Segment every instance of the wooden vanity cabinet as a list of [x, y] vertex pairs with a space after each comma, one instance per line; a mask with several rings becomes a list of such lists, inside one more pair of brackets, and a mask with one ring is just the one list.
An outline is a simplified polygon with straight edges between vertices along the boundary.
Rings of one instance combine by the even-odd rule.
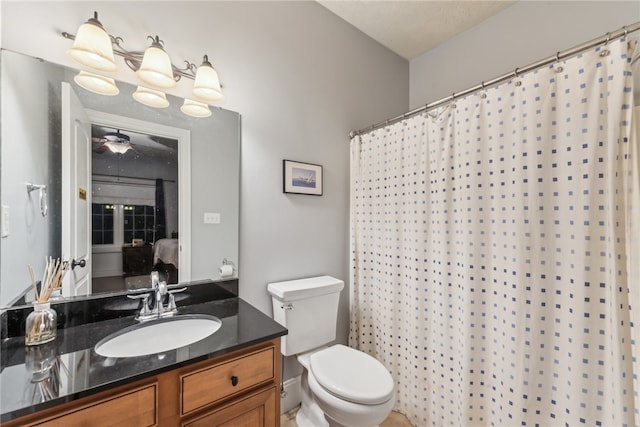
[[155, 426], [208, 427], [218, 426], [235, 427], [280, 427], [280, 406], [279, 385], [281, 369], [280, 348], [280, 337], [212, 359], [199, 362], [152, 377], [83, 398], [4, 423], [5, 427], [24, 426], [68, 427], [77, 426], [101, 427], [106, 426], [149, 427]]

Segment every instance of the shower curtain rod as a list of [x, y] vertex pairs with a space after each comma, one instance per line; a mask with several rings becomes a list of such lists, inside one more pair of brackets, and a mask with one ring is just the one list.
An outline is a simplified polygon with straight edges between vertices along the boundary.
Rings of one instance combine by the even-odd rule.
[[429, 111], [440, 106], [456, 99], [490, 87], [526, 73], [580, 53], [587, 50], [602, 44], [606, 45], [610, 41], [627, 34], [640, 30], [640, 21], [635, 23], [621, 28], [615, 31], [607, 33], [601, 36], [577, 46], [563, 51], [559, 51], [554, 55], [522, 67], [518, 67], [513, 71], [460, 92], [441, 99], [387, 120], [375, 124], [357, 131], [350, 132], [349, 137], [352, 138], [356, 136], [397, 122], [420, 113]]

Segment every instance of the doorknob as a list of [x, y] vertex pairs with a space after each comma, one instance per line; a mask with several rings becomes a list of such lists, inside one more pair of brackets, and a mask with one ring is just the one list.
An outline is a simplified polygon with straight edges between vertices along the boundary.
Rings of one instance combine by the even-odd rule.
[[86, 260], [84, 259], [77, 261], [74, 258], [71, 262], [71, 267], [72, 271], [77, 266], [84, 268], [86, 265]]

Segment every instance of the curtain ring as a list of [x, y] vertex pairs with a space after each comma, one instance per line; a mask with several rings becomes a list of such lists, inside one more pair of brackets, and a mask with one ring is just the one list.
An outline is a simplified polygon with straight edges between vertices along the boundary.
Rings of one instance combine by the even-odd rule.
[[605, 42], [601, 51], [600, 52], [600, 57], [604, 57], [608, 55], [609, 55], [610, 52], [606, 47], [608, 44], [610, 40], [611, 33], [609, 32], [608, 31], [607, 36]]
[[628, 30], [626, 25], [624, 26], [623, 27], [624, 32], [624, 36], [626, 39], [628, 32]]
[[519, 79], [519, 74], [518, 69], [520, 68], [516, 67], [514, 71], [514, 77], [519, 80], [516, 80], [514, 83], [516, 87], [518, 87], [522, 85], [522, 83]]
[[[559, 73], [563, 71], [563, 67], [561, 65], [558, 65], [555, 70], [556, 73]], [[559, 50], [556, 54], [556, 60], [558, 64], [560, 63], [560, 52]]]

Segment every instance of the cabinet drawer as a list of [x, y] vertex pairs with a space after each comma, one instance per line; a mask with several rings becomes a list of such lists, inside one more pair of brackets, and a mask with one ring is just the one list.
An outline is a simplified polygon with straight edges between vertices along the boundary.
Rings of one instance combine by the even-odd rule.
[[181, 407], [182, 415], [187, 414], [199, 408], [236, 394], [262, 383], [274, 380], [274, 374], [275, 350], [273, 346], [228, 361], [220, 364], [181, 376], [182, 400]]
[[85, 426], [98, 427], [115, 426], [148, 427], [157, 425], [156, 417], [157, 397], [157, 384], [151, 384], [121, 393], [62, 414], [54, 418], [33, 425], [47, 427]]
[[266, 390], [249, 395], [246, 397], [187, 422], [182, 424], [183, 427], [276, 427], [276, 388], [273, 387]]

